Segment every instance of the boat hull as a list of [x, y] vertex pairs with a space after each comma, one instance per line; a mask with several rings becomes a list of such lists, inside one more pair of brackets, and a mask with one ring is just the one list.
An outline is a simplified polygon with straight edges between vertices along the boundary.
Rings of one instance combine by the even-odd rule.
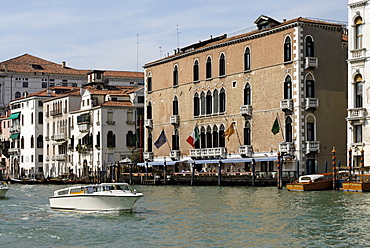
[[356, 192], [369, 192], [370, 190], [370, 182], [360, 182], [352, 181], [342, 182], [342, 186], [341, 190], [345, 191]]
[[9, 189], [7, 188], [0, 188], [0, 198], [4, 198], [6, 194]]
[[302, 183], [295, 182], [287, 184], [286, 187], [289, 191], [307, 191], [324, 190], [331, 189], [333, 184], [334, 183], [330, 180], [325, 180], [325, 181]]
[[131, 211], [135, 203], [142, 195], [138, 194], [137, 196], [122, 196], [100, 195], [79, 195], [53, 196], [49, 198], [50, 206], [51, 209], [60, 210], [71, 211], [84, 212], [107, 211]]

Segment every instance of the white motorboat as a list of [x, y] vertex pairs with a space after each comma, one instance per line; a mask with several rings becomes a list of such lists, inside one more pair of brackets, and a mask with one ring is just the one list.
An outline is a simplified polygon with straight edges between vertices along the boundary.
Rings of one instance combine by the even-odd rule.
[[5, 182], [0, 182], [0, 198], [4, 198], [6, 194], [9, 189], [7, 183]]
[[96, 185], [76, 186], [62, 189], [55, 191], [53, 196], [49, 196], [50, 207], [51, 209], [68, 211], [81, 212], [113, 211], [131, 211], [135, 203], [144, 194], [136, 192], [136, 190], [132, 189], [130, 185], [126, 183], [103, 183]]

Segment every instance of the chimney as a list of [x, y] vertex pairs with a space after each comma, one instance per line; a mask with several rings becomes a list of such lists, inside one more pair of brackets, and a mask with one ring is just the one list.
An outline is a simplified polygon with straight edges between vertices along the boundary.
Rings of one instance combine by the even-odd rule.
[[66, 61], [62, 61], [62, 67], [65, 68], [66, 68]]

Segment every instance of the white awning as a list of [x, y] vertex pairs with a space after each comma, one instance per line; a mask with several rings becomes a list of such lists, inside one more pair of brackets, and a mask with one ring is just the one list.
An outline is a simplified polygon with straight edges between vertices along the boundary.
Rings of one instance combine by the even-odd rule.
[[88, 134], [86, 133], [88, 132], [82, 132], [84, 133], [80, 133], [76, 138], [77, 139], [81, 139]]

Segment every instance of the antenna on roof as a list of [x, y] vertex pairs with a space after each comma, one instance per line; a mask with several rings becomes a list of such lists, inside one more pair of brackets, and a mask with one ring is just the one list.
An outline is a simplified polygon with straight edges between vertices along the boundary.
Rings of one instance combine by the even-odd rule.
[[177, 48], [181, 47], [179, 45], [179, 37], [180, 31], [179, 33], [178, 23], [177, 26]]
[[138, 63], [139, 49], [139, 35], [137, 32], [137, 73], [138, 71]]
[[160, 59], [162, 56], [162, 47], [159, 47]]

